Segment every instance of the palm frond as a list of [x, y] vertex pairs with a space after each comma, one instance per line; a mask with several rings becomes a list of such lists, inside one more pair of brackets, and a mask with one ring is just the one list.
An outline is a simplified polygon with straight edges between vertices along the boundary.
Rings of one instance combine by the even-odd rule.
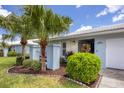
[[48, 36], [62, 33], [63, 32], [68, 31], [69, 27], [72, 22], [71, 18], [63, 16], [61, 16], [57, 14], [55, 14], [51, 9], [45, 8], [47, 7], [40, 5], [42, 6], [38, 5], [34, 5], [32, 6], [26, 6], [24, 7], [25, 11], [25, 15], [30, 15], [31, 19], [31, 23], [35, 30], [34, 30], [37, 35], [40, 39], [47, 38], [48, 38]]

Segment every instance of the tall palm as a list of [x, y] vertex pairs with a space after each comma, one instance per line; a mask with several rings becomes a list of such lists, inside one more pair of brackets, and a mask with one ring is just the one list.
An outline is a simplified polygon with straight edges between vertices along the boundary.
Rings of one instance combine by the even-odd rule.
[[[3, 29], [7, 30], [6, 25], [8, 25], [10, 23], [7, 21], [9, 17], [5, 17], [1, 15], [0, 18], [0, 28], [5, 28]], [[12, 36], [11, 34], [2, 34], [2, 38], [0, 39], [2, 39], [1, 46], [4, 48], [8, 47], [8, 44], [4, 42], [7, 40], [13, 37]], [[9, 25], [8, 28], [10, 28]]]
[[32, 28], [30, 18], [27, 16], [26, 15], [18, 16], [14, 14], [12, 14], [6, 17], [0, 16], [0, 26], [10, 32], [12, 36], [19, 36], [21, 39], [20, 44], [21, 42], [22, 48], [22, 57], [25, 58], [24, 51], [25, 53], [25, 46], [27, 45], [27, 41], [30, 37], [31, 39], [32, 33]]
[[12, 36], [9, 34], [2, 34], [2, 39], [1, 46], [4, 48], [9, 47], [9, 46], [5, 41], [11, 38]]
[[20, 44], [21, 42], [22, 48], [22, 57], [25, 58], [25, 46], [26, 46], [28, 42], [26, 41], [31, 38], [32, 38], [33, 34], [33, 29], [31, 25], [31, 21], [29, 17], [25, 15], [23, 15], [22, 17], [21, 15], [20, 25], [19, 23], [20, 26], [18, 31], [17, 29], [17, 33], [20, 35], [21, 39]]
[[48, 9], [43, 6], [25, 6], [25, 13], [26, 15], [30, 15], [31, 17], [32, 26], [36, 29], [34, 30], [36, 34], [40, 41], [39, 40], [39, 44], [40, 46], [42, 51], [41, 52], [41, 69], [42, 71], [46, 71], [46, 66], [45, 59], [46, 61], [45, 57], [46, 58], [45, 52], [48, 41], [50, 35], [53, 35], [61, 33], [65, 31], [68, 31], [70, 25], [72, 21], [69, 17], [61, 16], [57, 14], [53, 13], [54, 12], [50, 9]]

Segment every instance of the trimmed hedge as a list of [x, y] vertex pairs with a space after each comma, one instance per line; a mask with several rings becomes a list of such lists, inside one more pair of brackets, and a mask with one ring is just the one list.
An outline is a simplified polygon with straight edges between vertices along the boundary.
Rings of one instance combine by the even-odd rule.
[[33, 61], [31, 65], [31, 66], [35, 71], [39, 71], [41, 67], [41, 66], [40, 62], [34, 61]]
[[32, 60], [24, 60], [23, 62], [23, 66], [26, 67], [31, 67]]
[[8, 54], [9, 57], [13, 57], [17, 55], [18, 54], [14, 51], [9, 51]]
[[89, 83], [95, 81], [98, 77], [99, 72], [101, 68], [101, 61], [99, 57], [97, 55], [89, 53], [75, 53], [75, 54], [68, 57], [67, 62], [67, 69], [66, 69], [68, 73], [71, 78], [85, 83]]
[[17, 56], [16, 59], [16, 65], [19, 66], [23, 64], [24, 58], [20, 56]]
[[36, 71], [39, 71], [41, 66], [41, 65], [38, 61], [27, 59], [23, 61], [23, 66], [26, 67], [30, 67]]

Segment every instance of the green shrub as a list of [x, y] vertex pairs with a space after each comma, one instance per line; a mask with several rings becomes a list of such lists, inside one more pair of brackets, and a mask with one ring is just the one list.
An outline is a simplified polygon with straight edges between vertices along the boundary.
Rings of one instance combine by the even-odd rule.
[[9, 57], [13, 57], [16, 56], [17, 53], [14, 51], [9, 51], [8, 54]]
[[99, 72], [101, 68], [101, 61], [99, 57], [97, 55], [89, 53], [75, 53], [75, 54], [68, 57], [67, 62], [67, 69], [66, 69], [70, 77], [76, 80], [78, 80], [85, 83], [89, 83], [95, 81], [97, 79]]
[[33, 61], [28, 59], [23, 61], [23, 66], [26, 67], [31, 67], [32, 62]]
[[18, 66], [22, 65], [22, 64], [24, 60], [21, 56], [17, 56], [16, 59], [16, 65]]
[[41, 64], [37, 61], [33, 61], [31, 65], [31, 66], [35, 71], [39, 71], [41, 67]]
[[22, 54], [20, 53], [15, 54], [18, 56], [22, 56]]
[[39, 71], [41, 66], [39, 62], [34, 60], [35, 61], [28, 59], [27, 59], [23, 61], [23, 66], [26, 67], [30, 67], [36, 71]]

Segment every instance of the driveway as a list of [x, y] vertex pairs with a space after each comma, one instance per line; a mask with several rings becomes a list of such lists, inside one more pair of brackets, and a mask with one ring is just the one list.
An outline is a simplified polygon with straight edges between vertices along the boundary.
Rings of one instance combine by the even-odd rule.
[[124, 70], [111, 69], [107, 69], [103, 71], [103, 76], [101, 82], [99, 86], [101, 88], [124, 88]]

